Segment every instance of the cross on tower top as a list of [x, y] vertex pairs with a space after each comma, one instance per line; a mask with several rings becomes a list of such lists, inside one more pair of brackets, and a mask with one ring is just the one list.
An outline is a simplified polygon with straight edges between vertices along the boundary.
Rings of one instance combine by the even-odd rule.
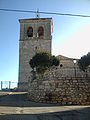
[[36, 18], [40, 18], [39, 9], [37, 9], [36, 16]]

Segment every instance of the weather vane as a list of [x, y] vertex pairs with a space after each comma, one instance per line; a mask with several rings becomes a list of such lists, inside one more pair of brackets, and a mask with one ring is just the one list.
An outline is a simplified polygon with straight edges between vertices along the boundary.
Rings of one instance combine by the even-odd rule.
[[36, 16], [36, 18], [40, 18], [39, 9], [37, 9]]

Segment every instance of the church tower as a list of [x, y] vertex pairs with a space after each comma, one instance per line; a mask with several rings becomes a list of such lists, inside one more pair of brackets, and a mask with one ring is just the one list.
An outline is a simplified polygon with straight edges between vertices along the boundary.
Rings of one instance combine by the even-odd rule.
[[19, 81], [18, 79], [19, 84], [18, 84], [20, 89], [27, 90], [29, 75], [30, 77], [30, 72], [32, 69], [30, 67], [29, 62], [32, 57], [38, 52], [46, 52], [51, 53], [52, 51], [52, 18], [35, 18], [31, 19], [21, 19], [19, 20], [20, 24], [20, 32], [19, 49]]

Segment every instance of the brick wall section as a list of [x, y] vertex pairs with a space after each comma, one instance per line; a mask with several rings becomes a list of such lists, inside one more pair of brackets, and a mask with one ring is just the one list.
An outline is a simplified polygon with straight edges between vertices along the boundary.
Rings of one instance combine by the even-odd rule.
[[83, 77], [76, 77], [78, 78], [72, 77], [64, 77], [56, 76], [56, 80], [53, 76], [52, 73], [50, 73], [46, 75], [41, 79], [37, 76], [39, 75], [35, 76], [38, 78], [33, 80], [34, 81], [29, 81], [29, 86], [28, 90], [29, 90], [28, 96], [30, 100], [38, 102], [51, 103], [60, 103], [62, 105], [68, 105], [72, 104], [77, 105], [90, 105], [90, 77], [87, 78]]

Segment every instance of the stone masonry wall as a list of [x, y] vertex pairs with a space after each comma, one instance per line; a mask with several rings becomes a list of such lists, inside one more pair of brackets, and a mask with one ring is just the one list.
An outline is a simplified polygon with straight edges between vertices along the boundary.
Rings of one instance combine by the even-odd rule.
[[[19, 81], [18, 88], [21, 90], [27, 91], [27, 84], [26, 84], [28, 81], [31, 70], [32, 70], [29, 64], [30, 59], [38, 52], [47, 52], [51, 53], [52, 47], [51, 42], [52, 44], [52, 18], [38, 18], [40, 19], [35, 18], [33, 19], [23, 19], [19, 20], [20, 24], [20, 32], [19, 49], [19, 76], [18, 83]], [[44, 30], [44, 36], [40, 37], [38, 35], [38, 29], [41, 25], [42, 26]], [[27, 32], [27, 31], [29, 27], [32, 27], [33, 29], [33, 35], [32, 37], [28, 37]]]
[[29, 99], [33, 101], [39, 102], [50, 103], [59, 103], [63, 105], [68, 105], [72, 104], [77, 105], [90, 105], [90, 77], [87, 78], [83, 77], [76, 77], [78, 78], [72, 77], [62, 77], [58, 75], [54, 77], [53, 74], [55, 74], [55, 70], [54, 73], [52, 72], [45, 74], [46, 75], [42, 78], [44, 79], [40, 79], [38, 75], [36, 75], [36, 78], [38, 78], [31, 81], [29, 81], [29, 86], [28, 91], [29, 89], [28, 95]]

